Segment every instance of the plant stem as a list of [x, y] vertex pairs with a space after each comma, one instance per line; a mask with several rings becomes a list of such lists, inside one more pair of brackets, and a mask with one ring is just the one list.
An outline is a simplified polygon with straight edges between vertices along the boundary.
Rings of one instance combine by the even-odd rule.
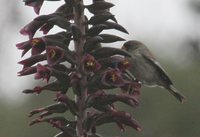
[[75, 50], [77, 57], [77, 73], [78, 73], [82, 76], [81, 79], [80, 83], [81, 89], [81, 94], [77, 95], [76, 95], [75, 99], [79, 110], [78, 115], [76, 118], [77, 122], [76, 131], [78, 137], [83, 137], [85, 133], [84, 134], [83, 124], [84, 118], [85, 120], [86, 113], [84, 109], [86, 96], [87, 96], [87, 88], [85, 88], [85, 86], [87, 82], [87, 76], [86, 76], [80, 72], [78, 68], [80, 67], [83, 54], [83, 48], [85, 41], [85, 25], [84, 20], [85, 22], [84, 10], [83, 10], [84, 5], [83, 0], [75, 0], [75, 5], [76, 3], [75, 9], [74, 7], [75, 18], [74, 22], [80, 30], [82, 36], [81, 37], [81, 38], [76, 41], [74, 41]]

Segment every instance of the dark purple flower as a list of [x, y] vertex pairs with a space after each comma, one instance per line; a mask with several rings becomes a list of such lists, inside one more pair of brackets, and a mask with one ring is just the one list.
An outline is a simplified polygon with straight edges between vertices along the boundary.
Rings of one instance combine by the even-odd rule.
[[24, 68], [26, 68], [31, 66], [38, 62], [46, 60], [46, 54], [41, 54], [39, 55], [35, 55], [28, 58], [17, 63], [24, 65], [23, 69]]
[[50, 14], [48, 15], [43, 15], [39, 16], [34, 19], [28, 24], [23, 28], [20, 30], [20, 33], [23, 35], [28, 35], [30, 39], [33, 38], [33, 37], [38, 29], [45, 25], [48, 21], [50, 19], [56, 16], [55, 14]]
[[98, 61], [96, 61], [94, 57], [88, 54], [84, 56], [82, 62], [84, 71], [89, 72], [94, 72], [98, 71], [101, 67], [101, 64], [98, 63]]
[[56, 101], [64, 103], [68, 106], [69, 110], [73, 113], [71, 114], [77, 115], [78, 109], [78, 108], [77, 104], [66, 95], [61, 93], [62, 92], [58, 92], [56, 96], [57, 98], [54, 100]]
[[45, 43], [43, 39], [41, 38], [36, 38], [31, 40], [32, 52], [31, 50], [32, 55], [36, 55], [42, 53], [45, 49]]
[[44, 122], [43, 118], [37, 117], [39, 118], [37, 118], [33, 120], [29, 123], [30, 126], [35, 125], [33, 124]]
[[139, 99], [141, 86], [141, 82], [137, 81], [133, 81], [129, 83], [124, 85], [124, 86], [121, 87], [122, 92], [128, 93], [129, 95], [133, 96], [138, 99]]
[[31, 48], [30, 41], [27, 41], [23, 42], [16, 44], [16, 46], [19, 50], [23, 50], [21, 57], [23, 57]]
[[[47, 34], [48, 33], [50, 29], [52, 29], [54, 25], [56, 25], [64, 29], [68, 29], [70, 24], [70, 23], [67, 19], [63, 17], [63, 15], [59, 14], [55, 12], [55, 13], [50, 14], [46, 15], [41, 15], [39, 16], [34, 19], [23, 28], [20, 31], [21, 34], [24, 35], [28, 35], [30, 39], [34, 36], [37, 30], [43, 31], [44, 34]], [[65, 13], [63, 13], [64, 14], [65, 16]]]
[[32, 49], [31, 52], [32, 55], [36, 55], [42, 53], [45, 49], [45, 43], [43, 39], [41, 38], [33, 38], [35, 39], [31, 39], [31, 40], [20, 43], [17, 44], [16, 47], [21, 50], [23, 50], [22, 54], [22, 58], [30, 49]]
[[35, 75], [35, 79], [42, 79], [40, 78], [45, 79], [46, 79], [47, 83], [49, 81], [51, 74], [51, 70], [47, 67], [44, 66], [40, 64], [38, 64], [36, 68], [37, 68], [37, 73]]
[[23, 91], [23, 93], [28, 94], [33, 93], [40, 94], [42, 92], [43, 88], [44, 87], [36, 86], [35, 88], [31, 89], [27, 89]]
[[100, 91], [100, 90], [95, 93], [90, 95], [87, 100], [86, 103], [87, 107], [91, 107], [92, 106], [96, 109], [100, 108], [101, 110], [101, 107], [106, 106], [110, 104], [112, 104], [118, 101], [122, 102], [133, 107], [135, 107], [139, 104], [137, 99], [133, 96], [131, 96], [128, 94], [108, 94], [103, 91]]
[[26, 6], [27, 5], [33, 7], [36, 14], [39, 14], [40, 10], [41, 7], [44, 1], [45, 0], [24, 0]]
[[42, 92], [43, 88], [39, 86], [37, 86], [33, 89], [35, 93], [40, 94]]
[[17, 76], [23, 76], [33, 74], [37, 72], [36, 66], [32, 66], [34, 67], [29, 67], [25, 68], [19, 72], [18, 73], [19, 75]]
[[29, 117], [31, 117], [36, 114], [40, 113], [40, 115], [39, 115], [41, 118], [52, 114], [55, 113], [63, 113], [68, 109], [66, 105], [67, 104], [62, 103], [58, 102], [60, 103], [56, 103], [42, 108], [32, 110], [29, 114]]
[[123, 58], [124, 59], [120, 61], [118, 65], [118, 68], [122, 71], [129, 69], [130, 69], [131, 66], [127, 59]]
[[113, 110], [112, 115], [113, 120], [120, 122], [120, 123], [131, 127], [137, 130], [137, 131], [141, 131], [142, 129], [142, 128], [138, 122], [134, 119], [130, 113], [122, 111], [114, 111]]
[[23, 28], [20, 30], [20, 33], [23, 35], [28, 35], [30, 40], [31, 39], [32, 39], [36, 32], [44, 23], [44, 21], [40, 21], [34, 20], [32, 21]]
[[74, 122], [66, 120], [64, 117], [62, 117], [56, 116], [58, 117], [53, 117], [43, 118], [39, 117], [31, 121], [29, 125], [31, 126], [37, 123], [41, 123], [46, 122], [52, 125], [52, 126], [61, 130], [63, 134], [60, 135], [64, 136], [62, 135], [66, 136], [70, 136], [74, 135], [75, 131], [74, 130], [74, 124], [77, 124]]
[[129, 81], [124, 80], [121, 74], [121, 71], [118, 69], [113, 69], [111, 68], [107, 70], [103, 75], [101, 80], [103, 84], [108, 85], [116, 87], [121, 87], [130, 82], [127, 82]]
[[58, 64], [63, 58], [64, 60], [65, 52], [62, 48], [55, 46], [48, 46], [47, 48], [46, 46], [47, 57], [47, 61], [50, 66], [51, 66]]
[[98, 61], [102, 66], [103, 69], [105, 69], [109, 67], [116, 69], [118, 69], [123, 72], [124, 71], [128, 69], [130, 69], [131, 66], [127, 59], [123, 57], [119, 56], [111, 56], [113, 57], [103, 58], [98, 60]]
[[48, 24], [44, 24], [40, 29], [40, 31], [44, 32], [43, 33], [43, 34], [47, 34], [53, 27], [55, 25], [51, 24], [47, 23]]
[[109, 123], [116, 122], [119, 127], [122, 129], [120, 130], [125, 130], [124, 126], [128, 126], [133, 128], [137, 130], [137, 131], [141, 131], [142, 129], [142, 128], [138, 122], [132, 117], [130, 113], [122, 111], [117, 111], [116, 109], [112, 109], [108, 112], [98, 113], [94, 113], [92, 117], [95, 119], [95, 123], [97, 126], [102, 125], [106, 123]]

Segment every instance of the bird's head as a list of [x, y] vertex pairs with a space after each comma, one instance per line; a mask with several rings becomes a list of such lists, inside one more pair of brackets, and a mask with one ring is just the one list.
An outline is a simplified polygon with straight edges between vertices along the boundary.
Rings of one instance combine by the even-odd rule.
[[137, 49], [143, 45], [141, 42], [134, 40], [130, 40], [132, 41], [128, 41], [123, 44], [122, 49], [125, 49], [127, 51], [133, 51]]

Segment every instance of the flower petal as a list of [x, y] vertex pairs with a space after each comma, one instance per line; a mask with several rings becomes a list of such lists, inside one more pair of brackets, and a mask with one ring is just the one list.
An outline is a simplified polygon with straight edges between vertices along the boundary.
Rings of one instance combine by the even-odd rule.
[[48, 46], [47, 48], [46, 46], [47, 57], [47, 61], [50, 66], [56, 65], [57, 64], [64, 58], [65, 52], [63, 49], [57, 46]]
[[28, 58], [17, 63], [24, 65], [23, 69], [24, 68], [26, 68], [31, 66], [37, 63], [38, 62], [46, 60], [46, 54], [43, 54], [39, 55], [35, 55]]
[[28, 1], [29, 0], [25, 1], [25, 4], [29, 6], [33, 7], [36, 14], [39, 14], [40, 10], [41, 7], [44, 1], [45, 0], [30, 0]]

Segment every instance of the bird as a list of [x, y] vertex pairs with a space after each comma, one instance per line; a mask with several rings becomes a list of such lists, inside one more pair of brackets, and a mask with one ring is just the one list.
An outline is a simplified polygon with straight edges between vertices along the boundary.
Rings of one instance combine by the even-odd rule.
[[155, 87], [157, 86], [163, 88], [167, 90], [173, 95], [182, 103], [186, 100], [186, 97], [179, 91], [175, 88], [173, 83], [167, 73], [156, 59], [152, 53], [147, 47], [147, 46], [142, 43], [142, 42], [135, 40], [132, 40], [125, 42], [122, 47], [122, 49], [126, 50], [130, 55], [131, 53], [131, 57], [127, 58], [131, 66], [129, 72], [134, 76], [136, 80], [140, 81], [142, 84], [143, 85], [151, 87]]

